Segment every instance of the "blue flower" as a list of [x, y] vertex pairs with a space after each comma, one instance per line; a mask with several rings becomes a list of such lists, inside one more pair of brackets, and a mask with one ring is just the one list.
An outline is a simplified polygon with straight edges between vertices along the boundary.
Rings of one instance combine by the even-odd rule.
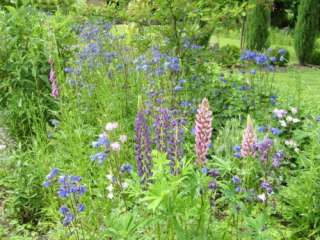
[[73, 69], [69, 67], [65, 67], [64, 70], [65, 73], [72, 73], [73, 71]]
[[258, 129], [258, 131], [262, 133], [266, 131], [268, 129], [264, 126], [259, 126]]
[[249, 72], [253, 75], [257, 74], [256, 73], [256, 70], [254, 69], [253, 69]]
[[236, 175], [232, 177], [232, 182], [237, 185], [240, 184], [241, 181], [240, 177], [239, 177]]
[[241, 157], [241, 153], [239, 152], [237, 152], [233, 154], [234, 157], [240, 159]]
[[180, 67], [179, 58], [175, 57], [167, 57], [165, 64], [164, 64], [166, 68], [174, 72], [178, 72], [180, 71]]
[[182, 101], [180, 104], [181, 107], [188, 107], [192, 106], [192, 103], [188, 101]]
[[178, 86], [175, 86], [174, 90], [176, 91], [180, 91], [184, 88], [180, 85], [176, 85]]
[[283, 54], [284, 56], [287, 52], [288, 51], [282, 48], [280, 49], [279, 49], [278, 53], [283, 56]]
[[203, 167], [201, 170], [202, 173], [206, 175], [208, 172], [208, 168], [207, 167]]
[[82, 178], [79, 176], [70, 176], [70, 181], [74, 183], [76, 183], [80, 182]]
[[274, 95], [273, 95], [271, 96], [270, 97], [270, 102], [273, 106], [274, 105], [277, 103], [277, 99], [278, 97]]
[[85, 209], [85, 208], [84, 204], [80, 203], [79, 205], [78, 203], [77, 209], [79, 212], [83, 212]]
[[258, 54], [255, 59], [256, 63], [256, 64], [260, 65], [264, 65], [267, 64], [269, 59], [268, 56], [267, 56], [263, 54]]
[[105, 152], [101, 152], [97, 153], [93, 155], [90, 157], [92, 161], [99, 161], [97, 162], [101, 164], [102, 163], [104, 163], [102, 162], [106, 159], [107, 155]]
[[320, 123], [320, 115], [316, 117], [316, 121]]
[[131, 174], [133, 170], [133, 168], [131, 164], [127, 163], [126, 163], [122, 165], [120, 169], [120, 170], [122, 173], [126, 173]]
[[242, 61], [248, 60], [246, 61], [253, 60], [254, 60], [257, 55], [257, 53], [253, 51], [246, 50], [241, 56], [240, 59]]
[[58, 191], [58, 193], [59, 197], [63, 198], [67, 198], [69, 195], [69, 190], [64, 187], [60, 187]]
[[233, 151], [238, 152], [242, 151], [241, 150], [241, 146], [239, 145], [237, 145], [233, 147]]
[[273, 57], [270, 58], [270, 60], [273, 64], [274, 63], [277, 61], [277, 58], [273, 56]]
[[48, 181], [45, 181], [42, 185], [46, 188], [47, 188], [52, 184]]
[[52, 168], [52, 169], [48, 175], [46, 177], [47, 180], [52, 180], [59, 172], [60, 171], [56, 168]]
[[67, 182], [68, 178], [68, 176], [64, 175], [60, 175], [62, 176], [59, 176], [58, 182], [61, 184], [65, 184]]
[[276, 128], [271, 128], [270, 130], [272, 134], [277, 136], [281, 134], [282, 132], [280, 129]]
[[98, 139], [97, 141], [93, 141], [92, 143], [92, 147], [96, 148], [100, 146], [106, 146], [104, 147], [108, 148], [110, 144], [110, 142], [106, 135], [104, 134], [100, 134]]
[[64, 206], [61, 206], [59, 210], [61, 214], [65, 215], [70, 212], [70, 210], [66, 205], [62, 205]]
[[74, 219], [74, 215], [70, 213], [67, 213], [64, 218], [62, 223], [63, 223], [64, 226], [68, 226]]
[[180, 79], [179, 82], [181, 84], [185, 84], [186, 82], [186, 80], [184, 79]]

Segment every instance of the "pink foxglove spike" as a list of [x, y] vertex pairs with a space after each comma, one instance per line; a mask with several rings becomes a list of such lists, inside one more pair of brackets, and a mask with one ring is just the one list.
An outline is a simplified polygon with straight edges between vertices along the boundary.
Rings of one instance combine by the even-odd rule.
[[49, 63], [51, 68], [50, 67], [49, 80], [51, 83], [51, 96], [55, 98], [57, 98], [59, 96], [59, 92], [57, 83], [56, 74], [54, 69], [54, 65], [53, 60], [49, 59]]

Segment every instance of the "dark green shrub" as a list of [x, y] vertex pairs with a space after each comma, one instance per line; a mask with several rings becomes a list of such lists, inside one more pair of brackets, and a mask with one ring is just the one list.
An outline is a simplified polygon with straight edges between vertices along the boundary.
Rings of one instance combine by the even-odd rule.
[[320, 39], [318, 39], [315, 44], [315, 49], [312, 54], [311, 59], [311, 64], [318, 65], [320, 65]]
[[268, 44], [269, 30], [268, 30], [270, 23], [270, 5], [268, 0], [250, 0], [250, 6], [252, 7], [249, 11], [247, 19], [246, 34], [246, 48], [252, 50], [256, 50], [260, 51], [268, 47], [269, 43]]
[[302, 0], [299, 7], [299, 13], [297, 22], [295, 30], [295, 34], [294, 38], [295, 42], [295, 50], [300, 63], [302, 64], [311, 63], [312, 51], [313, 53], [317, 32], [318, 31], [319, 13], [318, 0]]
[[214, 57], [215, 61], [223, 66], [230, 67], [234, 65], [239, 61], [240, 55], [240, 51], [239, 47], [232, 45], [226, 45], [222, 47], [215, 50], [214, 51]]

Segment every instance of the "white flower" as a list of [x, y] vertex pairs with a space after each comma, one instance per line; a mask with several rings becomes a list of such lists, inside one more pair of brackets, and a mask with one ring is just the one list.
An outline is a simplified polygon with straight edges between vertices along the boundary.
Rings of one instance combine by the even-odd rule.
[[110, 192], [114, 191], [113, 190], [113, 185], [111, 183], [106, 189]]
[[6, 150], [6, 145], [4, 144], [0, 144], [0, 151], [4, 150], [5, 148]]
[[265, 193], [263, 193], [257, 196], [258, 201], [259, 200], [264, 203], [265, 202], [267, 198]]
[[127, 189], [129, 185], [128, 184], [127, 182], [123, 182], [121, 185], [123, 189]]
[[297, 147], [293, 150], [297, 153], [301, 152], [299, 151], [301, 150]]
[[112, 142], [110, 146], [113, 151], [118, 152], [120, 151], [120, 143], [118, 142], [113, 142], [113, 144]]
[[111, 173], [106, 176], [109, 181], [113, 181], [113, 175]]
[[297, 108], [293, 107], [290, 108], [290, 109], [292, 113], [293, 114], [297, 114], [298, 110]]
[[118, 127], [118, 123], [116, 122], [110, 122], [106, 124], [105, 129], [107, 131], [111, 131], [117, 128]]
[[125, 135], [120, 135], [119, 140], [121, 143], [125, 143], [127, 140], [127, 136]]
[[109, 192], [107, 196], [109, 199], [113, 199], [114, 197], [113, 193], [111, 192]]
[[287, 127], [287, 124], [285, 120], [280, 120], [279, 122], [282, 127]]
[[289, 147], [293, 148], [297, 148], [297, 143], [291, 139], [289, 140], [285, 140], [285, 145], [287, 145]]
[[296, 118], [293, 118], [292, 121], [293, 123], [297, 123], [301, 121], [300, 120]]
[[287, 122], [292, 122], [293, 121], [293, 117], [291, 116], [287, 116], [286, 118]]

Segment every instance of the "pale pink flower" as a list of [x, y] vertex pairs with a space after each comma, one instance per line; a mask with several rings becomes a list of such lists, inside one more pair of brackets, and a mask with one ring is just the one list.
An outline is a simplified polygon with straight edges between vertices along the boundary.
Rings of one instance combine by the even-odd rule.
[[107, 131], [111, 131], [117, 128], [118, 127], [118, 123], [116, 122], [110, 122], [106, 124], [105, 129]]
[[280, 109], [275, 109], [274, 108], [273, 113], [278, 119], [280, 119], [284, 118], [287, 114], [288, 112], [286, 110]]
[[255, 151], [254, 147], [257, 141], [257, 139], [255, 131], [251, 117], [248, 114], [247, 121], [247, 125], [245, 130], [243, 134], [243, 137], [241, 149], [241, 156], [244, 157], [254, 156], [255, 155]]
[[120, 151], [120, 143], [118, 142], [113, 142], [113, 144], [112, 142], [110, 146], [113, 151], [118, 152]]
[[196, 117], [195, 128], [195, 146], [197, 158], [197, 161], [196, 159], [198, 165], [203, 165], [205, 164], [207, 160], [206, 156], [208, 152], [210, 144], [211, 144], [212, 126], [212, 112], [210, 111], [208, 99], [204, 98], [198, 108]]
[[127, 140], [127, 136], [125, 135], [120, 135], [119, 140], [121, 143], [125, 143]]

